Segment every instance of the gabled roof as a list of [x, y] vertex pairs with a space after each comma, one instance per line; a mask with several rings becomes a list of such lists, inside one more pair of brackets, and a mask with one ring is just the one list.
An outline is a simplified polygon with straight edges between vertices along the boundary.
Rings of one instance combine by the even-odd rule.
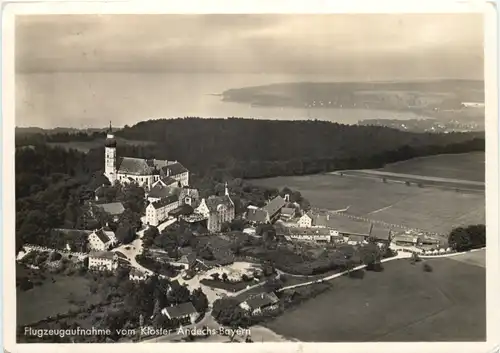
[[282, 207], [281, 213], [285, 215], [294, 215], [296, 210], [295, 209], [295, 208], [284, 207], [283, 209]]
[[268, 216], [272, 216], [277, 213], [280, 209], [284, 207], [286, 203], [284, 199], [280, 196], [278, 196], [273, 199], [266, 205], [261, 209], [265, 211], [270, 215]]
[[161, 199], [171, 195], [174, 194], [175, 190], [171, 187], [167, 186], [163, 186], [162, 184], [158, 184], [152, 188], [148, 194], [148, 199], [149, 197], [153, 198], [157, 198]]
[[169, 176], [166, 176], [164, 177], [159, 180], [167, 186], [176, 185], [177, 185], [178, 181]]
[[365, 241], [365, 236], [361, 235], [349, 235], [349, 241], [362, 242], [364, 239]]
[[315, 226], [319, 226], [328, 227], [329, 225], [328, 217], [325, 215], [319, 215], [319, 214], [315, 216], [314, 215], [313, 222]]
[[170, 195], [158, 201], [151, 203], [155, 209], [158, 209], [166, 206], [178, 201], [178, 195], [177, 195], [173, 194], [175, 195]]
[[108, 236], [104, 231], [103, 229], [101, 229], [94, 231], [93, 234], [97, 234], [96, 235], [101, 242], [105, 244], [109, 242], [111, 240]]
[[199, 199], [199, 191], [196, 189], [184, 187], [180, 189], [179, 198], [183, 199], [187, 196], [189, 196], [193, 198], [194, 199]]
[[122, 157], [117, 172], [120, 173], [136, 175], [151, 175], [155, 169], [154, 165], [153, 165], [146, 160], [141, 158], [126, 157]]
[[181, 174], [188, 171], [182, 164], [178, 162], [174, 162], [174, 163], [169, 164], [166, 166], [162, 167], [162, 171], [167, 175], [169, 176], [173, 176]]
[[97, 204], [95, 205], [100, 208], [107, 213], [113, 216], [116, 215], [120, 215], [126, 210], [121, 202], [113, 202], [115, 203]]
[[253, 310], [277, 303], [279, 300], [275, 294], [273, 293], [261, 293], [250, 297], [245, 301], [252, 310]]
[[99, 252], [92, 252], [88, 255], [93, 258], [108, 259], [114, 259], [116, 255], [115, 253], [108, 251], [103, 251]]
[[251, 222], [259, 222], [263, 223], [267, 221], [268, 219], [268, 213], [261, 209], [248, 209], [246, 213], [246, 219]]
[[371, 230], [370, 235], [371, 238], [378, 240], [384, 240], [386, 241], [390, 239], [391, 232], [389, 229], [380, 227], [381, 226], [376, 226], [374, 225]]
[[185, 204], [182, 204], [182, 205], [173, 210], [169, 212], [169, 215], [176, 217], [183, 215], [188, 215], [193, 213], [194, 211], [193, 207], [189, 205]]
[[176, 306], [169, 307], [165, 308], [165, 310], [170, 318], [180, 318], [193, 314], [197, 312], [192, 303], [190, 302], [186, 302], [188, 303], [183, 303]]
[[208, 197], [205, 202], [210, 212], [217, 212], [218, 210], [219, 205], [223, 205], [227, 207], [228, 208], [234, 207], [234, 205], [231, 199], [228, 195], [220, 196], [213, 196], [215, 195]]

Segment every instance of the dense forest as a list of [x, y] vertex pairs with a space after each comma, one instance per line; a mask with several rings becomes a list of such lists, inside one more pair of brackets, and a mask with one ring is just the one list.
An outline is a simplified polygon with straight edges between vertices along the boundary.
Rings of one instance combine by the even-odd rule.
[[143, 122], [131, 127], [126, 127], [116, 134], [126, 139], [155, 141], [155, 146], [123, 146], [123, 153], [152, 157], [179, 160], [189, 169], [196, 173], [202, 174], [218, 172], [225, 172], [234, 177], [245, 178], [255, 178], [288, 175], [312, 174], [341, 169], [368, 168], [382, 167], [384, 164], [420, 156], [445, 153], [455, 153], [484, 150], [484, 135], [474, 133], [428, 134], [409, 133], [382, 127], [344, 125], [320, 121], [279, 121], [240, 119], [191, 119], [157, 120]]
[[[150, 141], [151, 145], [130, 145], [118, 143], [118, 155], [162, 159], [179, 160], [190, 170], [198, 175], [227, 175], [240, 178], [257, 178], [284, 175], [294, 175], [311, 174], [342, 169], [369, 168], [382, 167], [384, 164], [420, 156], [447, 153], [457, 153], [484, 150], [484, 134], [478, 133], [422, 134], [405, 132], [383, 127], [367, 126], [355, 126], [319, 121], [277, 121], [229, 118], [231, 119], [209, 119], [188, 118], [153, 120], [139, 123], [116, 132], [117, 137], [125, 140]], [[63, 133], [48, 135], [35, 134], [22, 137], [22, 144], [27, 145], [48, 142], [86, 141], [89, 135]], [[89, 168], [95, 171], [102, 168], [103, 147], [90, 150], [87, 157]]]

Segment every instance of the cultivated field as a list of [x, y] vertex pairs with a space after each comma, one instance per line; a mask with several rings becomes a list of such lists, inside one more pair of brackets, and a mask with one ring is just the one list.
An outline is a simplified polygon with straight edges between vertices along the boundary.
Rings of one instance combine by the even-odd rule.
[[[252, 180], [253, 184], [281, 189], [285, 187], [300, 191], [302, 195], [310, 201], [313, 207], [332, 210], [349, 209], [344, 213], [390, 224], [419, 229], [431, 232], [447, 234], [453, 227], [478, 223], [485, 223], [485, 201], [484, 192], [468, 192], [413, 185], [407, 186], [403, 183], [382, 182], [380, 178], [372, 178], [352, 177], [328, 174], [282, 177]], [[445, 168], [450, 165], [448, 177], [457, 179], [464, 178], [460, 173], [458, 160], [462, 160], [465, 167], [465, 160], [479, 160], [480, 154], [435, 156], [436, 161], [440, 159], [441, 167]], [[397, 163], [402, 172], [414, 172], [411, 168], [411, 161]], [[425, 164], [421, 159], [415, 159], [416, 163], [415, 170], [418, 170], [418, 165]], [[476, 172], [484, 176], [484, 170]], [[446, 163], [445, 157], [449, 157], [450, 162]], [[454, 175], [450, 170], [455, 170]]]
[[485, 268], [486, 266], [486, 250], [479, 250], [481, 251], [476, 251], [450, 257], [449, 258], [453, 260], [462, 262], [471, 265], [473, 265]]
[[286, 312], [265, 325], [278, 334], [303, 341], [335, 342], [343, 341], [483, 341], [486, 337], [486, 302], [485, 269], [454, 260], [441, 258], [425, 261], [433, 267], [433, 272], [423, 272], [422, 263], [413, 265], [407, 260], [398, 260], [384, 264], [385, 270], [379, 273], [367, 272], [362, 280], [343, 277], [334, 280], [332, 289], [315, 297]]
[[390, 164], [378, 170], [387, 172], [409, 174], [413, 174], [423, 176], [460, 179], [480, 182], [484, 182], [485, 178], [485, 152], [474, 152], [472, 153], [456, 154], [440, 155], [416, 158], [406, 161]]
[[314, 207], [332, 210], [339, 210], [349, 207], [346, 213], [353, 215], [411, 228], [423, 229], [427, 231], [446, 234], [453, 228], [457, 226], [485, 222], [485, 201], [484, 194], [476, 193], [463, 193], [452, 190], [447, 190], [432, 188], [423, 188], [394, 183], [383, 183], [377, 180], [345, 177], [324, 174], [320, 175], [289, 177], [282, 177], [254, 180], [253, 183], [281, 189], [286, 186], [301, 192], [303, 196], [309, 200]]
[[27, 291], [21, 291], [17, 288], [17, 325], [24, 325], [36, 322], [50, 316], [66, 313], [70, 310], [75, 310], [81, 308], [82, 303], [87, 304], [98, 303], [100, 300], [98, 294], [90, 295], [89, 290], [90, 280], [81, 276], [68, 276], [56, 275], [52, 276], [57, 280], [52, 284], [49, 274], [43, 284]]

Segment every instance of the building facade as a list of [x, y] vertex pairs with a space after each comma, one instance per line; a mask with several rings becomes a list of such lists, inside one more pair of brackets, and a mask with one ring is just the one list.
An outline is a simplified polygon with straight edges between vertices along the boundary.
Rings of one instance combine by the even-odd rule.
[[111, 252], [94, 252], [89, 255], [89, 260], [88, 267], [90, 270], [105, 271], [115, 271], [118, 267], [118, 258], [116, 254]]
[[126, 157], [118, 158], [116, 151], [117, 143], [110, 127], [105, 143], [105, 175], [113, 185], [117, 180], [120, 184], [125, 184], [133, 182], [147, 190], [151, 189], [155, 183], [165, 178], [170, 178], [178, 182], [180, 186], [185, 186], [189, 185], [189, 171], [183, 165], [176, 161], [149, 159]]
[[224, 196], [221, 197], [217, 196], [211, 196], [206, 199], [202, 199], [199, 205], [195, 210], [196, 213], [200, 214], [207, 219], [207, 229], [211, 232], [220, 232], [223, 224], [226, 222], [231, 222], [235, 217], [235, 205], [231, 198], [226, 184]]
[[178, 195], [174, 194], [162, 199], [158, 201], [153, 202], [148, 205], [146, 209], [146, 224], [156, 226], [168, 219], [169, 215], [169, 212], [179, 207], [179, 199]]
[[117, 244], [117, 240], [115, 234], [110, 230], [105, 230], [102, 228], [91, 233], [88, 237], [88, 246], [91, 251], [105, 251], [109, 250]]

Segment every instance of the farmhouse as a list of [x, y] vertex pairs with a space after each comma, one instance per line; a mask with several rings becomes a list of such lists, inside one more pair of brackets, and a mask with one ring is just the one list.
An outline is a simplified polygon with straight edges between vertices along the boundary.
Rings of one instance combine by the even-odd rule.
[[149, 204], [146, 209], [146, 220], [147, 224], [151, 225], [156, 226], [164, 221], [168, 218], [170, 212], [179, 207], [179, 200], [178, 195], [174, 194], [157, 201]]
[[229, 192], [226, 183], [224, 196], [221, 197], [217, 196], [211, 196], [206, 199], [202, 199], [199, 206], [196, 208], [195, 212], [200, 214], [207, 219], [207, 229], [211, 232], [220, 232], [223, 223], [232, 221], [235, 217], [235, 207], [234, 203], [229, 195]]
[[112, 132], [111, 123], [105, 143], [105, 175], [112, 185], [117, 181], [123, 184], [134, 182], [148, 190], [152, 187], [154, 183], [167, 177], [174, 179], [183, 186], [189, 184], [189, 171], [183, 165], [176, 161], [123, 157], [117, 160], [116, 146], [117, 144]]
[[265, 206], [261, 208], [265, 213], [266, 211], [269, 221], [269, 222], [273, 222], [279, 218], [281, 210], [285, 205], [286, 203], [284, 199], [280, 196], [277, 196], [266, 204]]
[[266, 224], [270, 222], [270, 220], [268, 216], [268, 213], [261, 209], [257, 208], [249, 208], [246, 213], [245, 218], [250, 224], [255, 225], [262, 224]]
[[114, 203], [95, 204], [96, 208], [97, 207], [109, 215], [112, 216], [114, 222], [116, 222], [119, 220], [119, 216], [126, 210], [121, 202], [112, 202]]
[[400, 234], [393, 237], [392, 242], [396, 244], [396, 245], [405, 246], [415, 246], [419, 243], [419, 239], [418, 237], [404, 234]]
[[388, 245], [390, 244], [392, 235], [390, 230], [388, 229], [377, 226], [375, 226], [372, 224], [369, 237], [372, 240], [376, 243], [382, 245]]
[[299, 218], [297, 222], [298, 227], [305, 228], [312, 227], [313, 217], [312, 213], [308, 212], [309, 213], [306, 213]]
[[240, 307], [248, 312], [252, 315], [258, 315], [265, 311], [271, 311], [277, 309], [279, 306], [279, 300], [276, 295], [277, 294], [271, 293], [261, 293], [250, 297], [245, 301], [240, 304]]
[[348, 236], [347, 236], [345, 240], [349, 245], [357, 245], [365, 243], [367, 243], [366, 239], [368, 238], [368, 235], [360, 234], [352, 234]]
[[115, 271], [118, 266], [118, 257], [115, 253], [111, 252], [94, 252], [89, 255], [89, 259], [88, 268], [92, 270], [96, 270], [101, 271], [105, 270], [110, 271]]
[[169, 307], [162, 309], [161, 313], [171, 320], [175, 319], [180, 320], [189, 320], [192, 325], [195, 322], [199, 315], [194, 307], [191, 302], [186, 302], [188, 303], [183, 303], [178, 305]]
[[105, 251], [110, 249], [117, 244], [117, 240], [114, 232], [109, 229], [105, 230], [106, 229], [102, 228], [91, 233], [88, 237], [88, 243], [90, 251]]

